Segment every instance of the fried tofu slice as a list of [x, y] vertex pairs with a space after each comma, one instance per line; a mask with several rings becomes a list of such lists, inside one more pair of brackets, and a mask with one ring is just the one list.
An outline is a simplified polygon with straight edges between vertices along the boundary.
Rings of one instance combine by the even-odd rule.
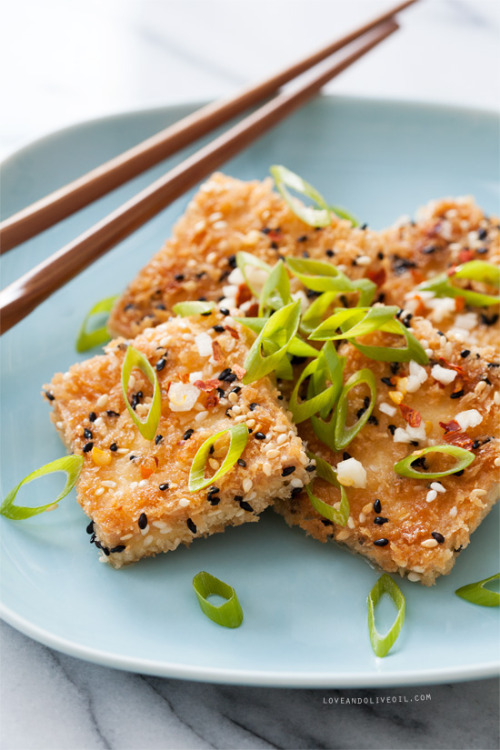
[[349, 221], [333, 218], [331, 226], [318, 230], [303, 223], [273, 189], [271, 180], [245, 182], [216, 173], [202, 186], [175, 227], [172, 237], [140, 272], [117, 302], [108, 322], [108, 327], [114, 334], [132, 338], [147, 327], [152, 327], [166, 320], [176, 302], [202, 298], [218, 301], [225, 297], [225, 306], [241, 308], [252, 296], [244, 284], [233, 285], [228, 278], [235, 267], [235, 254], [240, 251], [251, 253], [272, 266], [282, 257], [296, 256], [335, 262], [353, 279], [368, 275], [376, 276], [382, 269], [382, 248], [380, 234], [368, 229], [353, 228]]
[[[132, 342], [134, 347], [144, 354], [155, 369], [161, 389], [161, 418], [153, 441], [143, 438], [127, 411], [121, 389], [121, 370], [128, 344], [120, 338], [107, 345], [105, 354], [72, 366], [66, 374], [58, 373], [44, 391], [53, 409], [51, 418], [69, 450], [85, 458], [77, 489], [78, 501], [92, 522], [89, 528], [103, 560], [116, 567], [190, 543], [193, 539], [224, 531], [226, 527], [258, 520], [259, 514], [277, 497], [285, 499], [311, 478], [306, 469], [309, 463], [302, 442], [282, 405], [278, 391], [267, 377], [246, 386], [239, 381], [244, 375], [243, 364], [253, 335], [233, 320], [214, 312], [206, 316], [175, 319], [144, 332]], [[187, 481], [193, 459], [204, 440], [243, 421], [251, 432], [239, 463], [207, 489], [190, 493]], [[144, 419], [151, 401], [152, 386], [139, 370], [134, 370], [127, 395], [139, 418]], [[226, 455], [227, 445], [218, 442], [207, 463], [206, 476], [213, 475]]]
[[[369, 421], [347, 448], [347, 452], [333, 453], [316, 437], [309, 421], [299, 425], [299, 433], [311, 451], [336, 466], [346, 487], [350, 504], [350, 515], [346, 526], [334, 525], [315, 511], [305, 492], [274, 506], [290, 526], [299, 526], [321, 542], [333, 540], [344, 544], [384, 570], [430, 586], [438, 576], [450, 571], [459, 552], [469, 544], [471, 535], [499, 497], [500, 443], [498, 437], [500, 402], [500, 359], [493, 348], [479, 350], [473, 346], [465, 356], [460, 344], [439, 334], [427, 320], [414, 319], [412, 331], [429, 352], [430, 364], [425, 366], [370, 361], [349, 343], [339, 349], [347, 358], [344, 379], [362, 368], [369, 367], [377, 378], [377, 403]], [[446, 443], [458, 445], [472, 451], [476, 460], [459, 475], [450, 475], [438, 480], [406, 478], [395, 473], [394, 464], [418, 448]], [[340, 501], [340, 491], [319, 478], [312, 485], [315, 495], [331, 505]], [[352, 389], [352, 422], [365, 408], [364, 391]], [[380, 345], [386, 334], [378, 334]]]
[[386, 304], [397, 305], [408, 313], [425, 317], [454, 340], [478, 346], [499, 346], [498, 326], [499, 306], [484, 308], [466, 307], [463, 298], [437, 298], [430, 292], [422, 292], [417, 289], [418, 284], [440, 274], [448, 272], [451, 268], [473, 260], [481, 260], [500, 265], [500, 219], [486, 216], [470, 197], [455, 199], [444, 199], [431, 202], [417, 212], [417, 221], [402, 221], [381, 233], [382, 240], [385, 247], [384, 268], [378, 276], [381, 296]]

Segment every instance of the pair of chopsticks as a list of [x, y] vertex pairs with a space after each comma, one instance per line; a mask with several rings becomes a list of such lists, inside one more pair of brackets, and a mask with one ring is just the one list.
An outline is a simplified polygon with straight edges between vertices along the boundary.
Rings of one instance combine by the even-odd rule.
[[231, 99], [204, 107], [145, 141], [14, 215], [0, 224], [0, 252], [5, 252], [51, 226], [149, 168], [228, 120], [271, 95], [282, 86], [340, 50], [349, 47], [341, 56], [323, 67], [312, 77], [293, 91], [281, 93], [171, 170], [88, 230], [0, 292], [0, 335], [10, 329], [53, 293], [118, 243], [226, 161], [311, 98], [329, 81], [363, 56], [399, 28], [393, 16], [417, 0], [407, 0], [390, 10], [265, 81], [246, 89]]

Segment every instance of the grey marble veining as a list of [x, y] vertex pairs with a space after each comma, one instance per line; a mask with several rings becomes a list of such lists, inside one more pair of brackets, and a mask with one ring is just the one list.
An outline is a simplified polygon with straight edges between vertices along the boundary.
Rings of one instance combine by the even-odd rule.
[[83, 662], [36, 643], [2, 623], [0, 627], [1, 648], [0, 713], [0, 747], [5, 750], [202, 750], [209, 748], [236, 750], [278, 748], [286, 750], [355, 749], [404, 750], [418, 748], [434, 749], [495, 750], [499, 745], [498, 722], [499, 685], [496, 679], [450, 685], [370, 690], [296, 690], [226, 686], [165, 679], [126, 673]]
[[[392, 690], [292, 690], [211, 685], [128, 674], [76, 660], [44, 647], [2, 623], [0, 629], [0, 750], [145, 750], [299, 748], [388, 748], [461, 748], [487, 750], [499, 748], [498, 721], [499, 688], [496, 680]], [[19, 0], [2, 8], [3, 41], [0, 47], [2, 119], [0, 155], [6, 155], [35, 138], [75, 122], [125, 110], [224, 96], [246, 83], [265, 76], [390, 5], [390, 0], [199, 0]], [[499, 57], [500, 3], [496, 0], [422, 0], [402, 16], [403, 29], [356, 66], [328, 86], [330, 92], [427, 100], [491, 108], [500, 106]], [[347, 700], [368, 700], [368, 704], [349, 705]], [[430, 700], [416, 701], [415, 695], [430, 695]]]

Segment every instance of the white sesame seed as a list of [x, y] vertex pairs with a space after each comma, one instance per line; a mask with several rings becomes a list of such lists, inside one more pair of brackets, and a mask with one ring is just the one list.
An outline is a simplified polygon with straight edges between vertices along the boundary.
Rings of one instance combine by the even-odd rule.
[[278, 433], [282, 433], [287, 431], [288, 430], [288, 426], [278, 424], [274, 426], [275, 431]]
[[248, 492], [252, 489], [253, 485], [253, 483], [251, 479], [249, 478], [245, 478], [243, 482], [243, 488], [244, 492]]
[[100, 487], [96, 490], [95, 495], [96, 496], [98, 497], [105, 493], [105, 489], [104, 487]]
[[139, 481], [138, 486], [142, 488], [142, 487], [146, 487], [148, 484], [147, 480], [145, 479], [143, 479]]
[[121, 541], [126, 541], [132, 538], [133, 538], [133, 534], [129, 533], [129, 534], [124, 535], [120, 537]]
[[117, 453], [121, 455], [125, 455], [129, 453], [129, 449], [127, 448], [118, 448], [116, 452]]
[[62, 421], [57, 421], [56, 424], [57, 429], [61, 430], [63, 428], [64, 424]]
[[148, 534], [149, 530], [149, 523], [144, 529], [140, 529], [140, 532], [142, 536], [146, 536]]
[[211, 469], [216, 470], [219, 468], [219, 464], [217, 460], [212, 458], [210, 458], [208, 462]]
[[213, 223], [213, 228], [217, 230], [220, 229], [225, 229], [227, 226], [227, 222], [225, 221], [221, 220]]
[[458, 507], [454, 506], [450, 509], [449, 513], [450, 517], [456, 517], [457, 515], [457, 508]]
[[233, 404], [235, 404], [238, 400], [238, 394], [233, 392], [230, 392], [228, 396], [228, 400]]
[[271, 476], [272, 472], [272, 467], [270, 463], [269, 462], [265, 462], [262, 467], [263, 473], [267, 476]]
[[353, 519], [350, 515], [347, 521], [347, 526], [351, 529], [355, 528], [355, 524]]
[[240, 414], [242, 410], [241, 406], [237, 405], [234, 405], [231, 410], [233, 414], [238, 415]]
[[160, 347], [165, 348], [170, 344], [170, 339], [169, 337], [165, 337], [160, 340]]
[[431, 490], [429, 490], [426, 496], [426, 502], [428, 503], [432, 502], [436, 499], [437, 495], [437, 491], [433, 489]]
[[115, 481], [109, 480], [104, 480], [100, 483], [103, 487], [112, 488], [116, 488], [117, 485]]
[[430, 486], [432, 490], [433, 490], [440, 493], [444, 493], [447, 491], [446, 490], [443, 485], [439, 482], [432, 482]]
[[418, 573], [410, 572], [407, 577], [409, 581], [414, 582], [418, 582], [421, 580], [419, 575], [417, 574]]
[[290, 482], [290, 486], [294, 488], [299, 488], [303, 487], [303, 483], [301, 479], [297, 477], [293, 477]]
[[359, 521], [360, 523], [364, 523], [366, 521], [366, 517], [364, 513], [362, 511], [359, 515]]
[[438, 544], [437, 540], [432, 538], [433, 539], [428, 539], [422, 542], [420, 546], [430, 549], [436, 547]]
[[108, 394], [102, 394], [98, 399], [96, 403], [98, 407], [102, 407], [106, 406], [109, 400], [109, 398]]
[[266, 451], [267, 458], [272, 459], [277, 457], [280, 455], [280, 451], [276, 449], [272, 448], [271, 448]]
[[148, 536], [144, 541], [144, 546], [146, 547], [150, 545], [154, 540], [153, 536]]
[[248, 428], [254, 428], [256, 423], [255, 420], [256, 419], [251, 418], [249, 419], [247, 419], [246, 422]]
[[280, 434], [277, 439], [276, 441], [277, 445], [283, 445], [286, 441], [287, 443], [288, 436], [283, 434]]
[[496, 391], [494, 394], [493, 398], [494, 402], [496, 405], [500, 405], [500, 391]]
[[98, 417], [94, 422], [93, 425], [93, 429], [101, 427], [104, 423], [102, 417]]
[[185, 498], [181, 498], [178, 502], [179, 507], [187, 507], [189, 504], [189, 500]]
[[203, 422], [207, 416], [208, 418], [208, 411], [201, 411], [194, 417], [194, 421], [197, 423]]

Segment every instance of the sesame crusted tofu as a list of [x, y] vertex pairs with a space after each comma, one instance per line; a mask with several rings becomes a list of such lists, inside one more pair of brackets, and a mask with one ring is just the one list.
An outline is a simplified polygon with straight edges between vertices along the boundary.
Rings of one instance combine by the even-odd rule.
[[385, 248], [384, 267], [378, 278], [380, 291], [386, 304], [396, 304], [408, 313], [426, 317], [438, 328], [457, 341], [482, 346], [499, 346], [498, 327], [499, 305], [485, 308], [467, 307], [463, 298], [437, 297], [430, 291], [421, 291], [417, 287], [420, 283], [470, 261], [483, 260], [500, 266], [500, 220], [495, 217], [487, 217], [469, 196], [461, 199], [444, 199], [431, 202], [417, 212], [417, 221], [402, 220], [380, 234]]
[[[103, 559], [117, 568], [146, 556], [174, 549], [181, 544], [189, 545], [195, 537], [206, 536], [249, 521], [258, 521], [258, 515], [276, 498], [288, 499], [292, 491], [309, 480], [307, 455], [274, 385], [267, 377], [249, 385], [242, 385], [243, 364], [253, 335], [233, 320], [214, 312], [209, 315], [174, 319], [144, 332], [132, 342], [155, 369], [161, 391], [161, 415], [155, 437], [150, 441], [143, 438], [126, 409], [121, 387], [121, 370], [128, 344], [124, 339], [113, 340], [102, 355], [72, 366], [66, 374], [56, 374], [44, 392], [53, 408], [52, 419], [68, 449], [85, 457], [77, 492], [80, 505], [92, 520], [89, 529]], [[193, 458], [206, 439], [241, 422], [247, 424], [250, 434], [242, 456], [229, 472], [202, 491], [189, 492], [188, 481]], [[133, 369], [127, 396], [138, 417], [144, 420], [151, 402], [152, 386], [139, 369]], [[206, 477], [214, 475], [227, 453], [227, 440], [219, 439], [207, 460]]]
[[231, 278], [237, 252], [245, 250], [273, 266], [281, 257], [295, 256], [333, 262], [353, 279], [368, 275], [376, 276], [382, 269], [382, 248], [380, 235], [372, 230], [353, 229], [350, 222], [333, 217], [331, 226], [316, 229], [303, 223], [272, 188], [272, 180], [245, 182], [217, 173], [203, 185], [174, 229], [172, 237], [139, 273], [116, 304], [107, 325], [114, 334], [132, 337], [145, 328], [157, 325], [167, 319], [173, 306], [180, 301], [202, 298], [218, 301], [225, 297], [225, 307], [247, 311], [251, 295], [236, 272]]
[[[499, 497], [500, 447], [498, 432], [500, 421], [500, 360], [493, 347], [480, 349], [472, 346], [466, 350], [458, 343], [437, 332], [428, 321], [416, 318], [412, 320], [412, 331], [428, 351], [430, 363], [424, 367], [416, 363], [390, 363], [368, 360], [350, 343], [343, 343], [338, 351], [347, 357], [344, 380], [361, 368], [369, 367], [376, 377], [377, 387], [376, 405], [368, 422], [348, 446], [346, 452], [335, 453], [318, 440], [309, 421], [299, 424], [299, 433], [310, 450], [337, 468], [339, 482], [345, 485], [350, 505], [350, 513], [346, 526], [335, 525], [314, 510], [305, 492], [274, 506], [290, 526], [299, 526], [319, 541], [336, 540], [388, 572], [397, 572], [411, 580], [431, 585], [437, 577], [450, 571], [459, 552], [469, 544], [470, 536]], [[438, 479], [412, 479], [395, 473], [394, 464], [420, 448], [442, 444], [456, 445], [471, 451], [476, 458], [464, 471]], [[321, 479], [315, 479], [313, 493], [332, 506], [340, 501], [340, 491]], [[359, 387], [351, 391], [350, 409], [356, 419], [366, 410], [365, 391]], [[451, 457], [440, 456], [438, 462], [430, 464], [432, 456], [420, 461], [419, 471], [434, 467], [438, 471], [449, 469]], [[377, 333], [372, 340], [383, 344], [387, 334]]]

